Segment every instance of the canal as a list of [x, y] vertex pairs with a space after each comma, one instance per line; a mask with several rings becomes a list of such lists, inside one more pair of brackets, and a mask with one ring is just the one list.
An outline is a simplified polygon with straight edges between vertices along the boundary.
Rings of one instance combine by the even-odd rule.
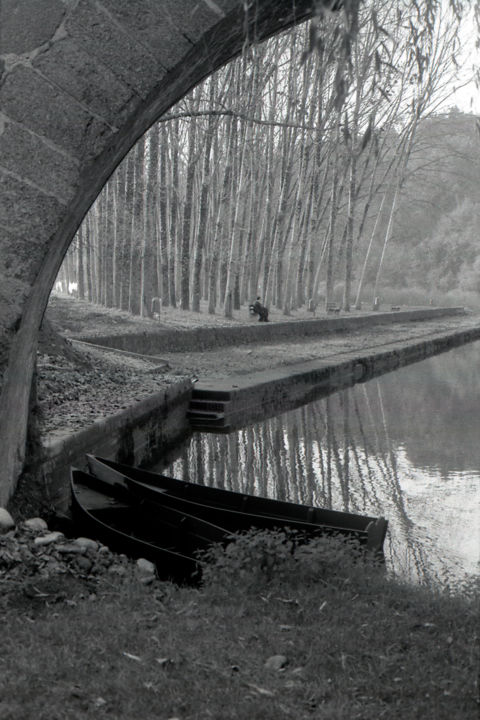
[[308, 504], [363, 514], [384, 515], [389, 521], [389, 531], [385, 543], [386, 564], [399, 575], [413, 582], [444, 584], [478, 572], [480, 555], [480, 342], [476, 342], [354, 386], [296, 409], [248, 426], [229, 435], [196, 433], [156, 469], [195, 482]]

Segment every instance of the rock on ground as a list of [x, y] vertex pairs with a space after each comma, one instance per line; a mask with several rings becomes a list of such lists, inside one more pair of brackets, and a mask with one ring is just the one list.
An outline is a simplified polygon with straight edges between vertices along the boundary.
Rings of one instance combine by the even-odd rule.
[[15, 526], [15, 522], [9, 512], [4, 508], [0, 508], [0, 533], [8, 532], [10, 530]]
[[142, 558], [135, 564], [124, 555], [117, 555], [107, 547], [92, 539], [82, 537], [71, 539], [66, 538], [63, 533], [49, 530], [46, 523], [38, 518], [32, 518], [17, 524], [12, 520], [13, 525], [0, 536], [0, 611], [3, 603], [8, 605], [9, 599], [21, 593], [28, 598], [50, 603], [53, 599], [70, 595], [71, 580], [75, 580], [76, 589], [83, 589], [88, 596], [103, 579], [112, 582], [112, 575], [118, 583], [127, 578], [136, 577], [138, 582], [146, 586], [156, 582], [155, 566]]

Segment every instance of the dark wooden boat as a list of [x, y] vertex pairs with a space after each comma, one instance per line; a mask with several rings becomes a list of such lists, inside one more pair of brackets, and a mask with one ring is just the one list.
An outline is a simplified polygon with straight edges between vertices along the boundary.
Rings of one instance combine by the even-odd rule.
[[85, 472], [71, 468], [72, 513], [75, 524], [85, 534], [100, 541], [115, 551], [135, 557], [143, 557], [155, 563], [160, 578], [183, 582], [194, 582], [200, 580], [202, 563], [196, 556], [198, 552], [206, 549], [214, 543], [225, 542], [229, 535], [228, 531], [198, 517], [194, 517], [172, 507], [153, 505], [119, 485], [104, 482]]
[[388, 525], [385, 519], [317, 508], [200, 485], [88, 455], [89, 471], [101, 480], [126, 488], [134, 495], [158, 506], [172, 507], [222, 527], [232, 533], [239, 532], [253, 527], [267, 529], [289, 528], [310, 537], [327, 534], [345, 536], [356, 540], [379, 557], [383, 558], [383, 545]]

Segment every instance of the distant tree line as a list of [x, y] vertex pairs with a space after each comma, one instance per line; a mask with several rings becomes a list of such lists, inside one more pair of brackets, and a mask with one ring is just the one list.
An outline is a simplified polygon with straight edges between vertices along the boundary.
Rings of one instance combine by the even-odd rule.
[[366, 284], [373, 296], [377, 293], [395, 231], [395, 219], [404, 197], [419, 131], [439, 101], [447, 77], [453, 76], [458, 20], [453, 11], [431, 16], [429, 32], [418, 32], [415, 4], [387, 0], [360, 5], [354, 21], [347, 14], [321, 17], [261, 44], [251, 44], [240, 57], [198, 86], [144, 135], [116, 170], [84, 220], [61, 269], [59, 280], [77, 283], [79, 296], [109, 307], [118, 307], [140, 315], [150, 315], [160, 300], [161, 305], [228, 314], [258, 295], [287, 314], [306, 303], [340, 303], [346, 311], [363, 300]]
[[479, 245], [480, 209], [480, 138], [477, 118], [453, 108], [448, 112], [425, 119], [420, 127], [412, 154], [398, 212], [390, 251], [384, 267], [383, 282], [390, 287], [423, 288], [429, 297], [444, 297], [449, 294], [463, 304], [478, 303], [480, 288], [480, 249]]

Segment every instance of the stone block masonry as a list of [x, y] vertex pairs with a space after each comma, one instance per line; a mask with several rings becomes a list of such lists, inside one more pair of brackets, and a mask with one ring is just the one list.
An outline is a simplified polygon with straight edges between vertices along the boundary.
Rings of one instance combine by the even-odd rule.
[[142, 465], [154, 462], [170, 447], [178, 443], [190, 432], [186, 417], [187, 410], [191, 395], [191, 384], [187, 381], [181, 381], [163, 391], [154, 394], [119, 413], [98, 420], [91, 425], [78, 432], [52, 432], [44, 442], [42, 452], [34, 471], [43, 478], [44, 490], [43, 494], [48, 505], [60, 511], [67, 511], [70, 500], [69, 474], [71, 465], [86, 470], [85, 454], [90, 453], [115, 459], [128, 464]]

